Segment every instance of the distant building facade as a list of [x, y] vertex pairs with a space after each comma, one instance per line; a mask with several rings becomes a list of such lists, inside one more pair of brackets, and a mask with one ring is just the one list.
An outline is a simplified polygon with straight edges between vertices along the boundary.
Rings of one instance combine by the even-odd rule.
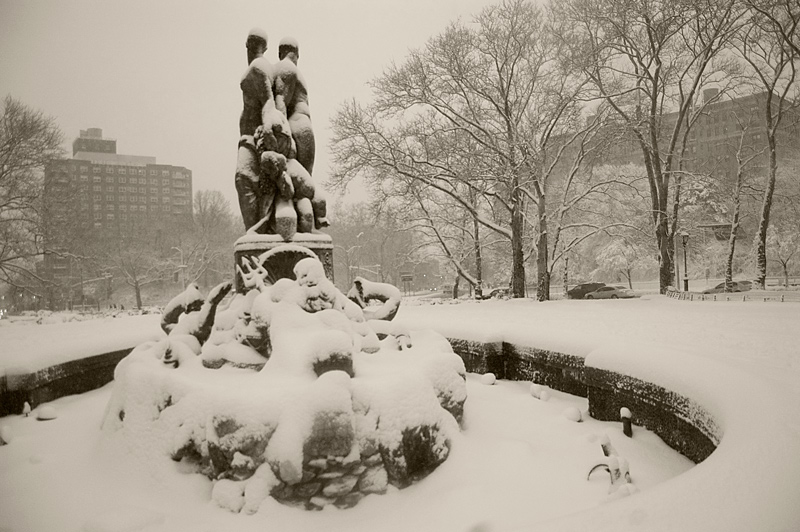
[[45, 182], [44, 201], [49, 219], [43, 236], [46, 250], [41, 273], [45, 279], [60, 283], [73, 277], [73, 259], [70, 253], [76, 242], [65, 237], [64, 227], [81, 227], [86, 238], [96, 238], [112, 229], [141, 230], [149, 226], [162, 226], [166, 229], [177, 224], [192, 222], [192, 172], [187, 167], [158, 164], [155, 157], [117, 154], [116, 140], [104, 138], [100, 128], [90, 128], [82, 131], [73, 143], [73, 159], [52, 160], [45, 168]]
[[[741, 155], [744, 160], [755, 154], [757, 156], [744, 167], [748, 173], [765, 172], [768, 158], [766, 127], [764, 117], [767, 93], [763, 92], [735, 98], [719, 97], [718, 89], [710, 88], [703, 91], [702, 100], [705, 106], [690, 131], [683, 160], [685, 171], [730, 178], [735, 177], [738, 167], [736, 155], [741, 143]], [[796, 157], [800, 154], [800, 113], [788, 103], [778, 130], [777, 141], [779, 158]], [[632, 134], [628, 133], [606, 154], [606, 162], [613, 164], [642, 164], [642, 150]], [[664, 135], [671, 134], [678, 113], [666, 113], [661, 118]], [[680, 138], [675, 150], [680, 150]], [[778, 104], [776, 95], [773, 105]], [[666, 148], [666, 143], [661, 147]]]

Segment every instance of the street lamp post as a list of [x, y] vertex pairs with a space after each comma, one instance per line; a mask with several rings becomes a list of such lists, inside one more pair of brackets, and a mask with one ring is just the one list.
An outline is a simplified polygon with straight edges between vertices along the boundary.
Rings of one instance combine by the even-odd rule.
[[684, 263], [684, 275], [683, 279], [684, 283], [684, 292], [688, 292], [689, 288], [688, 289], [689, 278], [688, 280], [687, 258], [687, 246], [689, 235], [686, 231], [682, 231], [681, 235], [683, 247]]

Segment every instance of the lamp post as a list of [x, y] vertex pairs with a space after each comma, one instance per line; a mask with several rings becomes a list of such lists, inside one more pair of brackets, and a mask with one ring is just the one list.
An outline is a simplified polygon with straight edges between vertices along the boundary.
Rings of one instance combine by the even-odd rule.
[[689, 235], [686, 231], [682, 231], [681, 235], [683, 247], [684, 263], [684, 275], [683, 279], [684, 283], [684, 291], [688, 293], [688, 286], [689, 280], [688, 280], [687, 257], [687, 246]]

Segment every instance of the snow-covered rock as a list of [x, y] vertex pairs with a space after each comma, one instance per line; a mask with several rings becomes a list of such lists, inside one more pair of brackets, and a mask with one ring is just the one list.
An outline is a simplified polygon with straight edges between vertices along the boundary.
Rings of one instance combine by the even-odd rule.
[[42, 421], [57, 419], [58, 415], [55, 407], [51, 405], [41, 405], [37, 410], [36, 419]]

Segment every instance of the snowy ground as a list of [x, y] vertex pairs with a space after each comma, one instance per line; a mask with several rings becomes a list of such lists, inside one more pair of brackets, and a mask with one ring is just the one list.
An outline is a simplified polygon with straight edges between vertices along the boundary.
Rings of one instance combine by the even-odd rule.
[[[454, 443], [451, 458], [426, 480], [406, 490], [367, 498], [353, 510], [308, 513], [267, 503], [256, 516], [231, 515], [210, 503], [210, 483], [203, 477], [153, 469], [104, 449], [98, 428], [109, 392], [108, 388], [57, 402], [60, 418], [45, 423], [14, 416], [0, 420], [14, 436], [11, 444], [0, 448], [0, 530], [172, 531], [259, 530], [495, 531], [516, 529], [559, 530], [661, 530], [792, 531], [800, 524], [800, 422], [796, 413], [800, 407], [800, 304], [743, 302], [690, 303], [655, 296], [623, 301], [493, 301], [460, 304], [403, 306], [397, 318], [412, 329], [433, 328], [444, 335], [486, 341], [501, 340], [584, 356], [587, 364], [611, 369], [666, 386], [702, 404], [719, 422], [723, 442], [707, 460], [695, 468], [646, 431], [637, 430], [632, 441], [622, 437], [619, 426], [590, 420], [577, 425], [562, 414], [569, 405], [587, 409], [583, 400], [555, 392], [547, 403], [532, 399], [525, 383], [502, 382], [489, 388], [470, 378], [465, 433]], [[602, 455], [594, 436], [607, 432], [622, 456], [627, 456], [639, 494], [611, 501], [601, 474], [587, 483], [584, 472]], [[81, 330], [25, 326], [51, 346], [108, 342], [111, 324]], [[8, 328], [0, 328], [0, 367], [27, 350], [13, 343], [32, 341], [25, 333], [9, 336]], [[143, 316], [129, 321], [127, 329], [158, 334], [154, 318]], [[31, 364], [48, 350], [35, 346], [25, 359]]]
[[597, 472], [588, 482], [585, 475], [603, 456], [596, 437], [607, 433], [618, 452], [629, 460], [635, 485], [644, 491], [693, 467], [691, 462], [666, 447], [660, 439], [648, 431], [637, 430], [633, 439], [625, 438], [619, 425], [589, 420], [579, 424], [569, 420], [561, 413], [570, 406], [586, 411], [585, 400], [554, 391], [545, 403], [530, 396], [527, 383], [503, 382], [488, 387], [471, 375], [468, 382], [469, 394], [462, 437], [455, 441], [448, 461], [425, 480], [405, 490], [370, 496], [353, 509], [307, 512], [268, 501], [255, 516], [233, 515], [209, 502], [211, 483], [202, 476], [180, 474], [177, 465], [169, 471], [156, 472], [129, 456], [122, 458], [103, 446], [99, 424], [111, 387], [54, 402], [60, 417], [47, 423], [15, 415], [0, 421], [13, 432], [12, 444], [0, 448], [0, 530], [24, 531], [77, 530], [104, 532], [129, 530], [162, 531], [262, 530], [291, 531], [315, 530], [338, 531], [434, 531], [507, 530], [610, 502], [608, 474]]

